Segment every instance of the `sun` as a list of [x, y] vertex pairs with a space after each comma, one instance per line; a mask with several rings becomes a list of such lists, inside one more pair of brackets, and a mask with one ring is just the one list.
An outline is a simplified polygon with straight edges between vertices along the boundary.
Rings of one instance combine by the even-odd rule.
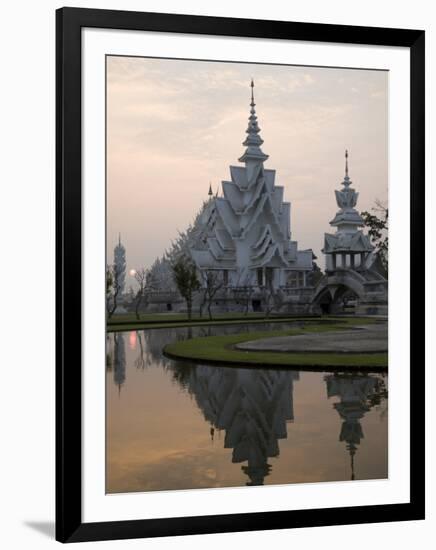
[[135, 269], [131, 269], [129, 272], [129, 275], [133, 277], [134, 275], [135, 277], [136, 271]]

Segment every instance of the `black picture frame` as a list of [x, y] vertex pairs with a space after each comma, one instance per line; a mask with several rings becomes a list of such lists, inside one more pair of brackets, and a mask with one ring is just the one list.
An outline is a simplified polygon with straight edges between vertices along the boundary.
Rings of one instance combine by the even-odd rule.
[[[422, 389], [424, 382], [424, 237], [424, 138], [425, 84], [424, 77], [425, 31], [416, 30], [287, 22], [72, 8], [61, 8], [56, 12], [56, 150], [57, 212], [56, 218], [57, 246], [56, 276], [57, 288], [56, 339], [57, 343], [56, 422], [56, 539], [65, 542], [136, 538], [348, 524], [385, 522], [424, 519], [424, 465], [424, 417], [425, 407]], [[411, 315], [410, 400], [411, 408], [410, 429], [410, 503], [207, 516], [82, 523], [82, 423], [81, 402], [82, 381], [80, 369], [82, 359], [81, 324], [82, 218], [81, 162], [82, 158], [81, 125], [81, 54], [82, 46], [81, 31], [83, 27], [278, 39], [405, 47], [410, 49], [410, 96], [411, 118], [410, 122], [411, 260]]]

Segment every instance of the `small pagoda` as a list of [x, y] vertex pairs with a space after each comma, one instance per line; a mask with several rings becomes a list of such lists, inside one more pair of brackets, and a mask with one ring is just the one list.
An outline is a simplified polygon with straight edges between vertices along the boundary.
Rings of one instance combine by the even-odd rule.
[[354, 190], [351, 186], [352, 182], [350, 179], [348, 171], [348, 152], [346, 149], [345, 154], [345, 176], [342, 183], [343, 189], [339, 190], [335, 190], [335, 195], [337, 204], [340, 209], [334, 218], [330, 223], [331, 227], [336, 227], [336, 234], [325, 233], [324, 238], [324, 247], [322, 251], [326, 256], [326, 269], [332, 271], [338, 268], [364, 268], [366, 260], [374, 248], [371, 244], [369, 239], [360, 228], [364, 226], [364, 221], [361, 216], [355, 208], [357, 203], [359, 193]]
[[334, 191], [339, 210], [329, 225], [336, 227], [336, 234], [324, 233], [324, 246], [322, 251], [326, 256], [326, 273], [319, 281], [315, 289], [312, 302], [314, 312], [333, 313], [352, 312], [362, 314], [371, 314], [386, 315], [388, 310], [388, 284], [384, 274], [380, 272], [378, 256], [369, 238], [361, 229], [366, 224], [356, 208], [359, 194], [351, 186], [348, 164], [348, 151], [345, 151], [345, 176], [342, 183], [343, 189]]
[[246, 138], [243, 145], [247, 148], [239, 160], [245, 166], [230, 166], [230, 181], [222, 181], [222, 196], [213, 196], [211, 188], [208, 201], [203, 211], [196, 233], [196, 237], [190, 248], [191, 256], [200, 271], [217, 270], [221, 272], [226, 287], [237, 287], [244, 286], [281, 288], [288, 286], [290, 279], [298, 279], [300, 286], [306, 286], [306, 274], [312, 270], [313, 250], [298, 250], [297, 242], [291, 240], [290, 214], [292, 205], [284, 200], [284, 188], [275, 184], [275, 170], [265, 168], [264, 163], [269, 157], [260, 149], [263, 143], [256, 114], [254, 96], [254, 82], [251, 80], [251, 95], [250, 112]]

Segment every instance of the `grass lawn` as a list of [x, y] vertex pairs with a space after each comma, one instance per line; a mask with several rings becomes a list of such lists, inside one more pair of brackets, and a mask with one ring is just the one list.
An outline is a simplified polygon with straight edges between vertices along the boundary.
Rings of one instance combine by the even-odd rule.
[[190, 321], [187, 315], [182, 313], [168, 313], [140, 314], [139, 321], [134, 313], [114, 315], [107, 321], [107, 331], [112, 332], [132, 330], [136, 330], [144, 328], [160, 328], [186, 326], [194, 326], [215, 324], [219, 324], [223, 322], [227, 324], [238, 323], [242, 320], [253, 321], [264, 319], [264, 313], [249, 313], [245, 317], [241, 312], [236, 313], [220, 314], [214, 315], [213, 319], [211, 322], [206, 314], [201, 317], [194, 314]]
[[[125, 323], [130, 323], [134, 324], [138, 323], [163, 322], [172, 322], [189, 321], [188, 317], [186, 313], [160, 313], [140, 314], [139, 321], [136, 317], [135, 313], [128, 313], [124, 314], [113, 315], [108, 321], [108, 325], [115, 324], [117, 325]], [[265, 314], [261, 312], [257, 313], [250, 312], [245, 315], [241, 312], [236, 312], [232, 313], [213, 314], [213, 320], [248, 318], [263, 318]], [[209, 321], [207, 313], [207, 312], [201, 317], [198, 315], [193, 315], [190, 321], [198, 321], [202, 322]]]
[[[343, 326], [349, 326], [355, 324], [365, 324], [375, 322], [374, 319], [369, 318], [319, 317], [313, 316], [301, 317], [289, 316], [285, 317], [271, 316], [267, 318], [258, 314], [252, 314], [248, 317], [238, 317], [227, 315], [217, 316], [211, 321], [206, 317], [201, 318], [195, 317], [190, 321], [187, 321], [187, 316], [182, 316], [180, 320], [176, 317], [170, 321], [161, 318], [157, 315], [151, 315], [149, 320], [142, 319], [134, 322], [128, 320], [109, 323], [107, 325], [107, 332], [114, 332], [135, 330], [148, 329], [188, 327], [219, 325], [255, 324], [268, 323], [277, 323], [289, 321], [303, 321], [307, 323], [330, 323], [333, 321], [340, 321]], [[116, 316], [119, 317], [128, 317], [126, 316]]]
[[247, 351], [234, 349], [234, 345], [243, 342], [270, 337], [302, 334], [310, 332], [338, 331], [356, 325], [376, 321], [366, 318], [354, 318], [352, 319], [338, 319], [338, 324], [316, 323], [307, 325], [303, 328], [295, 328], [277, 331], [263, 331], [241, 334], [206, 337], [200, 337], [168, 344], [164, 349], [164, 353], [170, 357], [205, 362], [237, 365], [266, 366], [294, 366], [312, 368], [344, 368], [387, 369], [387, 353], [360, 354], [332, 353], [302, 353]]

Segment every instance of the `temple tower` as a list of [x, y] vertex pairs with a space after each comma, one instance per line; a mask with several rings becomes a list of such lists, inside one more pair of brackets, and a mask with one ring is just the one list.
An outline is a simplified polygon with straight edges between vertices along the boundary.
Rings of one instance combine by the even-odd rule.
[[351, 186], [352, 182], [350, 179], [348, 171], [348, 152], [346, 149], [345, 154], [345, 175], [342, 183], [343, 189], [339, 190], [335, 190], [335, 195], [337, 204], [340, 209], [337, 213], [335, 217], [330, 223], [331, 227], [336, 227], [336, 234], [330, 234], [326, 233], [324, 237], [324, 247], [322, 251], [326, 256], [326, 267], [327, 271], [342, 268], [364, 268], [367, 257], [372, 252], [374, 248], [371, 244], [368, 237], [359, 229], [364, 226], [364, 221], [356, 209], [355, 210], [359, 194]]
[[342, 184], [344, 188], [335, 191], [335, 197], [339, 210], [330, 224], [337, 231], [333, 234], [325, 233], [323, 252], [326, 256], [326, 273], [317, 284], [313, 297], [313, 312], [334, 313], [387, 314], [388, 286], [385, 276], [378, 268], [379, 262], [369, 238], [362, 230], [364, 222], [356, 207], [359, 194], [351, 186], [348, 164], [348, 151], [345, 151], [345, 175]]

